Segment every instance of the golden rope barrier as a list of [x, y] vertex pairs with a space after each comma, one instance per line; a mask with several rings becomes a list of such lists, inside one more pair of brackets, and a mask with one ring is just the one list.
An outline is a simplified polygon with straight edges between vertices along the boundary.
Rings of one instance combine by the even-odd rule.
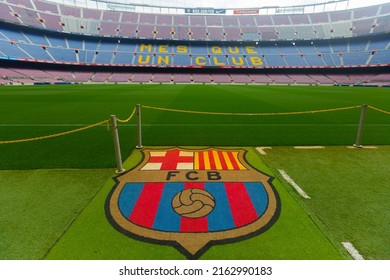
[[53, 138], [56, 137], [62, 136], [78, 132], [92, 128], [98, 126], [105, 124], [108, 124], [108, 120], [105, 120], [100, 122], [83, 127], [68, 131], [58, 133], [44, 136], [40, 136], [36, 137], [23, 139], [13, 140], [0, 141], [0, 145], [3, 144], [19, 143], [35, 141]]
[[118, 122], [125, 123], [130, 121], [134, 115], [136, 111], [136, 108], [134, 108], [132, 113], [131, 114], [127, 119], [123, 120], [122, 120], [118, 118], [117, 119]]
[[[237, 116], [266, 116], [289, 115], [310, 114], [328, 112], [347, 110], [351, 109], [360, 108], [361, 105], [345, 107], [317, 110], [294, 112], [265, 113], [233, 113], [211, 112], [184, 110], [165, 108], [143, 105], [142, 108], [180, 113], [202, 114], [207, 115]], [[105, 120], [100, 122], [83, 127], [72, 130], [49, 135], [23, 139], [11, 140], [0, 141], [0, 145], [2, 144], [21, 143], [42, 140], [71, 134], [92, 128], [101, 125], [106, 124], [109, 130], [109, 120]], [[132, 119], [136, 112], [136, 108], [134, 108], [131, 114], [127, 119], [123, 120], [117, 118], [117, 121], [123, 123], [129, 122]], [[390, 112], [368, 105], [368, 107], [376, 111], [386, 114], [390, 115]]]
[[368, 105], [368, 108], [370, 108], [376, 111], [386, 114], [390, 115], [390, 112], [377, 108], [372, 106]]
[[195, 111], [185, 110], [173, 109], [157, 107], [142, 105], [142, 108], [157, 110], [174, 112], [181, 113], [203, 114], [208, 115], [214, 115], [235, 116], [266, 116], [287, 115], [291, 115], [308, 114], [319, 113], [337, 111], [353, 109], [362, 107], [360, 106], [362, 105], [346, 107], [339, 108], [335, 108], [319, 110], [315, 110], [296, 112], [290, 112], [268, 113], [232, 113], [210, 112]]
[[[105, 124], [106, 124], [108, 131], [110, 128], [109, 120], [105, 120], [100, 122], [83, 127], [68, 131], [58, 133], [44, 136], [41, 136], [23, 139], [11, 140], [0, 141], [0, 145], [2, 144], [21, 143], [35, 141], [53, 138], [66, 135], [71, 134], [85, 130], [98, 126]], [[130, 121], [134, 115], [136, 111], [135, 107], [133, 111], [131, 114], [127, 119], [123, 120], [117, 119], [118, 122], [124, 123]]]

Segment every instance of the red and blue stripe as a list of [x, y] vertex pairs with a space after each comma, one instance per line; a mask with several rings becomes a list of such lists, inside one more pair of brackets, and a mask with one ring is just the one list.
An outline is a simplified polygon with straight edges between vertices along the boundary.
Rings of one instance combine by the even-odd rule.
[[[228, 230], [243, 226], [251, 223], [260, 218], [264, 213], [268, 206], [268, 196], [264, 187], [260, 182], [224, 182], [210, 182], [204, 183], [200, 182], [134, 183], [130, 182], [125, 185], [120, 194], [118, 201], [119, 208], [123, 216], [131, 222], [139, 226], [155, 230], [170, 232], [212, 232]], [[171, 203], [174, 196], [181, 191], [190, 188], [194, 188], [203, 189], [210, 193], [215, 198], [215, 205], [214, 209], [208, 216], [200, 218], [188, 218], [179, 216], [172, 208]]]

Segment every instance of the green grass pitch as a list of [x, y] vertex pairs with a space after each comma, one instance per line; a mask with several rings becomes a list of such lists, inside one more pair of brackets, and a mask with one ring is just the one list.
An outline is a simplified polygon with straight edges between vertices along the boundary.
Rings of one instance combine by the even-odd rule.
[[[287, 87], [192, 85], [65, 85], [59, 86], [7, 87], [0, 88], [0, 110], [1, 140], [21, 139], [51, 134], [69, 130], [108, 119], [112, 113], [123, 120], [128, 117], [136, 104], [179, 109], [215, 112], [242, 112], [246, 113], [269, 112], [282, 112], [316, 110], [368, 104], [390, 112], [390, 100], [389, 89], [383, 88], [315, 87]], [[144, 109], [142, 114], [143, 122], [143, 145], [185, 145], [189, 146], [204, 145], [234, 146], [289, 145], [350, 145], [354, 143], [361, 109], [306, 115], [250, 117], [197, 115], [166, 112]], [[54, 139], [18, 144], [0, 145], [0, 153], [3, 157], [0, 169], [58, 168], [67, 167], [88, 168], [111, 167], [116, 163], [112, 151], [112, 135], [104, 125], [82, 132]], [[390, 116], [369, 109], [367, 115], [362, 144], [390, 144]], [[124, 157], [128, 156], [136, 143], [135, 118], [128, 124], [120, 125], [120, 134]]]
[[[315, 254], [305, 254], [293, 247], [283, 252], [279, 247], [284, 243], [283, 229], [290, 230], [294, 219], [287, 214], [274, 226], [276, 231], [241, 243], [213, 247], [202, 257], [211, 259], [226, 258], [264, 258], [279, 259], [326, 258], [335, 259], [348, 257], [339, 242], [351, 241], [367, 259], [390, 259], [388, 234], [389, 214], [382, 210], [389, 207], [384, 197], [388, 197], [388, 147], [380, 146], [378, 150], [348, 150], [345, 146], [354, 144], [360, 115], [360, 109], [324, 113], [284, 116], [231, 116], [197, 115], [159, 111], [144, 108], [142, 112], [143, 128], [143, 144], [147, 146], [274, 146], [267, 156], [260, 157], [253, 151], [252, 155], [280, 181], [277, 187], [285, 198], [287, 209], [294, 209], [302, 221], [301, 227], [307, 227], [317, 243], [324, 247]], [[79, 133], [41, 141], [0, 145], [0, 189], [1, 193], [0, 246], [0, 259], [84, 258], [183, 258], [174, 248], [130, 241], [110, 228], [103, 227], [95, 230], [118, 237], [118, 246], [128, 245], [146, 249], [150, 254], [133, 254], [129, 252], [118, 255], [113, 253], [115, 247], [97, 247], [98, 235], [83, 236], [90, 247], [76, 255], [76, 233], [85, 233], [86, 228], [79, 224], [90, 215], [93, 221], [104, 223], [105, 216], [99, 217], [100, 204], [111, 187], [110, 182], [115, 166], [111, 131], [105, 126], [100, 126]], [[344, 107], [367, 104], [390, 112], [390, 89], [382, 88], [271, 86], [164, 85], [65, 85], [49, 86], [0, 87], [0, 141], [27, 138], [62, 132], [105, 120], [112, 114], [122, 119], [127, 118], [136, 104], [187, 110], [235, 113], [292, 112]], [[362, 141], [363, 145], [390, 145], [390, 116], [368, 108]], [[136, 144], [135, 118], [128, 123], [119, 125], [123, 159], [128, 158]], [[304, 202], [278, 174], [280, 168], [285, 169], [314, 199]], [[344, 147], [328, 147], [322, 151], [299, 151], [276, 146], [319, 145]], [[252, 246], [259, 246], [268, 254], [244, 253]], [[48, 209], [60, 216], [59, 220], [50, 219]], [[59, 197], [68, 198], [62, 203], [58, 203]], [[39, 217], [32, 222], [28, 215]], [[69, 244], [68, 252], [60, 249]], [[135, 163], [130, 159], [128, 166]], [[271, 244], [278, 244], [274, 249]]]

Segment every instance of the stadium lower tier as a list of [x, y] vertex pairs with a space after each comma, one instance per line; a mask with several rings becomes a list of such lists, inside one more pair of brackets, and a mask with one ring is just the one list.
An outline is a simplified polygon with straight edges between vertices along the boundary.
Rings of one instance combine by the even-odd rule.
[[340, 71], [329, 71], [325, 72], [321, 70], [297, 73], [277, 71], [263, 73], [249, 72], [235, 73], [223, 71], [211, 73], [188, 71], [180, 71], [172, 72], [167, 69], [158, 72], [153, 70], [140, 72], [135, 70], [123, 71], [119, 72], [114, 69], [94, 69], [84, 70], [79, 67], [76, 69], [67, 68], [63, 69], [55, 69], [43, 67], [30, 67], [26, 66], [0, 67], [0, 85], [48, 84], [79, 83], [188, 83], [200, 83], [204, 84], [208, 83], [223, 84], [252, 84], [271, 85], [275, 84], [300, 85], [344, 85], [367, 86], [390, 86], [390, 70], [373, 68], [368, 71], [352, 71], [336, 69]]
[[268, 68], [291, 67], [295, 68], [328, 67], [346, 67], [379, 65], [384, 66], [390, 64], [390, 43], [389, 38], [386, 34], [344, 39], [320, 40], [281, 41], [269, 42], [201, 42], [183, 41], [167, 42], [155, 40], [151, 41], [105, 37], [84, 36], [54, 32], [2, 23], [0, 23], [0, 58], [7, 60], [33, 61], [64, 64], [136, 66], [171, 67], [197, 67]]

